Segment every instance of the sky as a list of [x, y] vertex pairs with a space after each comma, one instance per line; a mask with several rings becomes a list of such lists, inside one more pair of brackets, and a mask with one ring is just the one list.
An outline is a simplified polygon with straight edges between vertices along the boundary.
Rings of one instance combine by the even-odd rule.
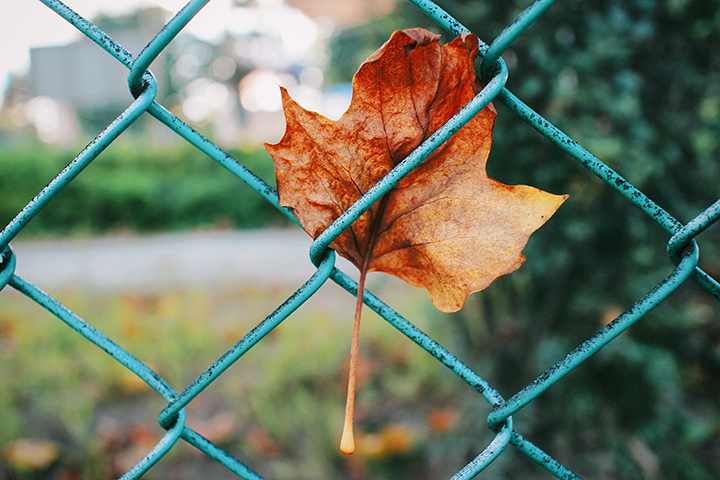
[[[29, 67], [29, 48], [36, 47], [67, 44], [79, 38], [82, 34], [38, 0], [0, 0], [3, 13], [0, 17], [0, 92], [5, 90], [11, 72], [18, 73], [26, 71]], [[187, 0], [65, 0], [64, 3], [76, 12], [89, 20], [101, 13], [112, 15], [126, 14], [139, 7], [160, 6], [173, 13], [178, 11], [185, 4]], [[231, 0], [213, 0], [192, 20], [185, 30], [200, 38], [211, 39], [221, 31], [230, 18]]]

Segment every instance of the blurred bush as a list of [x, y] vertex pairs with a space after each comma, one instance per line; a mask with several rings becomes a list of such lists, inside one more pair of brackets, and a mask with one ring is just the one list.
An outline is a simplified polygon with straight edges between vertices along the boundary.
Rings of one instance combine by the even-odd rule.
[[[139, 145], [128, 142], [113, 144], [96, 159], [47, 206], [23, 231], [24, 236], [71, 234], [99, 234], [121, 230], [129, 230], [143, 233], [204, 227], [254, 228], [285, 224], [285, 217], [236, 177], [202, 153], [191, 147], [180, 144], [164, 145]], [[78, 151], [61, 151], [38, 144], [0, 151], [0, 191], [4, 200], [0, 205], [0, 223], [6, 224], [76, 155]], [[229, 153], [268, 183], [274, 186], [274, 171], [270, 157], [262, 150], [236, 150]]]

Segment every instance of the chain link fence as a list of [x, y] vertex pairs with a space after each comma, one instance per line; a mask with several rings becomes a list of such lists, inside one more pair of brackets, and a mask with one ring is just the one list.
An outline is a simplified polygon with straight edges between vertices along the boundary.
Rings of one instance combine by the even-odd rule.
[[[232, 365], [277, 327], [330, 279], [355, 296], [358, 284], [335, 266], [335, 253], [326, 247], [358, 216], [368, 209], [389, 188], [387, 178], [380, 182], [372, 195], [363, 196], [353, 208], [354, 216], [342, 216], [313, 243], [309, 253], [317, 270], [299, 289], [179, 393], [159, 375], [93, 326], [32, 284], [14, 274], [16, 258], [10, 245], [13, 239], [50, 201], [144, 113], [149, 113], [186, 141], [220, 164], [292, 220], [294, 215], [279, 206], [276, 192], [255, 174], [156, 102], [157, 84], [148, 67], [209, 0], [192, 0], [174, 16], [136, 57], [107, 35], [58, 0], [40, 0], [129, 69], [128, 87], [136, 99], [85, 148], [5, 226], [0, 235], [0, 288], [10, 286], [40, 305], [135, 374], [161, 395], [168, 403], [159, 415], [159, 423], [168, 432], [123, 478], [139, 478], [182, 440], [203, 452], [243, 479], [261, 479], [261, 475], [185, 425], [186, 407]], [[668, 269], [667, 276], [632, 306], [510, 398], [504, 398], [480, 375], [369, 291], [365, 293], [365, 304], [473, 388], [493, 408], [486, 421], [495, 437], [487, 446], [478, 446], [477, 456], [454, 475], [452, 479], [468, 479], [476, 476], [511, 447], [524, 454], [554, 476], [565, 479], [580, 478], [513, 428], [513, 416], [559, 380], [642, 318], [688, 280], [694, 281], [716, 299], [720, 300], [720, 283], [698, 267], [699, 252], [695, 238], [720, 218], [720, 199], [684, 225], [601, 161], [525, 104], [505, 88], [509, 73], [500, 55], [555, 2], [551, 0], [539, 0], [526, 9], [491, 44], [481, 44], [479, 69], [485, 86], [477, 96], [413, 154], [420, 159], [428, 155], [491, 101], [500, 102], [521, 121], [527, 124], [638, 208], [668, 232], [667, 254], [676, 266]], [[465, 27], [436, 4], [426, 0], [409, 0], [453, 36], [466, 31]], [[412, 168], [411, 164], [389, 174], [395, 178], [406, 175]]]

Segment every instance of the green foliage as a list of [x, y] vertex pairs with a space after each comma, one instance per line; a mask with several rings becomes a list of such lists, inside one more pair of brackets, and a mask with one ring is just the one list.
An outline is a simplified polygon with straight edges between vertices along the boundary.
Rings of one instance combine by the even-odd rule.
[[[693, 218], [718, 199], [720, 178], [720, 6], [715, 1], [557, 2], [517, 39], [503, 55], [509, 70], [508, 89], [683, 222]], [[478, 294], [447, 325], [457, 332], [458, 348], [480, 366], [478, 371], [507, 397], [515, 393], [652, 288], [675, 268], [664, 251], [670, 234], [536, 132], [497, 101], [498, 117], [488, 167], [489, 176], [508, 184], [527, 184], [571, 197], [551, 220], [534, 235], [525, 251], [528, 260], [521, 269]], [[516, 427], [527, 437], [581, 475], [593, 478], [662, 478], [700, 478], [718, 478], [720, 453], [718, 324], [720, 319], [719, 303], [690, 283], [610, 346], [516, 415]], [[394, 29], [428, 25], [424, 14], [403, 3], [394, 16], [341, 34], [336, 41], [336, 75], [347, 80], [365, 52], [347, 47], [365, 36], [387, 39]], [[530, 3], [447, 1], [440, 5], [483, 40], [490, 42]], [[720, 279], [720, 256], [716, 226], [699, 238], [702, 267]], [[537, 465], [497, 462], [503, 478], [535, 478]]]
[[[112, 145], [96, 159], [47, 206], [23, 231], [23, 235], [54, 234], [103, 233], [115, 230], [131, 230], [141, 232], [176, 230], [212, 226], [247, 228], [284, 224], [285, 218], [249, 187], [208, 157], [191, 147], [175, 145], [169, 146], [155, 145], [138, 147], [137, 143], [121, 143]], [[0, 223], [7, 224], [77, 153], [36, 146], [0, 151], [0, 191], [4, 200], [0, 205]], [[270, 184], [274, 184], [274, 172], [271, 160], [263, 150], [239, 151], [229, 152], [236, 159]]]

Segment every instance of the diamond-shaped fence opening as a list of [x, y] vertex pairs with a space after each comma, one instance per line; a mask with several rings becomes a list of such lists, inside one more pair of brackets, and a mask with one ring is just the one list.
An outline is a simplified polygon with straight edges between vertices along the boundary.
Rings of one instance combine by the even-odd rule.
[[[11, 247], [12, 239], [65, 187], [71, 182], [135, 121], [147, 112], [187, 142], [221, 165], [272, 205], [294, 221], [292, 214], [278, 205], [276, 191], [243, 165], [156, 102], [157, 82], [147, 68], [209, 0], [190, 1], [149, 42], [136, 57], [91, 23], [57, 0], [40, 1], [88, 37], [129, 70], [127, 81], [135, 100], [84, 149], [6, 225], [0, 234], [0, 287], [11, 287], [43, 307], [83, 337], [93, 343], [156, 391], [167, 403], [159, 414], [159, 423], [167, 432], [122, 478], [139, 478], [179, 444], [189, 444], [244, 479], [262, 478], [247, 465], [186, 425], [186, 410], [198, 396], [309, 299], [330, 279], [355, 296], [358, 284], [336, 266], [334, 252], [327, 247], [352, 221], [364, 212], [390, 188], [390, 180], [407, 174], [491, 101], [507, 107], [505, 113], [530, 126], [566, 154], [565, 158], [578, 163], [668, 232], [667, 254], [675, 265], [668, 264], [666, 276], [626, 310], [519, 391], [505, 399], [483, 376], [458, 359], [451, 351], [438, 343], [372, 293], [365, 293], [365, 304], [467, 384], [491, 410], [487, 422], [493, 436], [489, 443], [476, 446], [475, 457], [453, 475], [453, 479], [474, 478], [509, 451], [520, 452], [539, 465], [538, 476], [542, 469], [559, 478], [578, 478], [570, 470], [535, 445], [513, 426], [513, 416], [591, 356], [612, 342], [690, 279], [720, 301], [720, 283], [698, 267], [699, 251], [695, 239], [720, 218], [720, 199], [684, 225], [590, 152], [530, 108], [506, 88], [508, 69], [501, 57], [517, 38], [555, 2], [540, 0], [529, 6], [489, 44], [481, 43], [479, 70], [485, 85], [475, 98], [417, 149], [370, 193], [362, 197], [345, 217], [336, 222], [314, 241], [309, 252], [316, 269], [300, 288], [180, 392], [172, 388], [166, 380], [111, 339], [34, 285], [15, 275], [16, 258]], [[430, 0], [410, 0], [453, 37], [468, 29]]]

